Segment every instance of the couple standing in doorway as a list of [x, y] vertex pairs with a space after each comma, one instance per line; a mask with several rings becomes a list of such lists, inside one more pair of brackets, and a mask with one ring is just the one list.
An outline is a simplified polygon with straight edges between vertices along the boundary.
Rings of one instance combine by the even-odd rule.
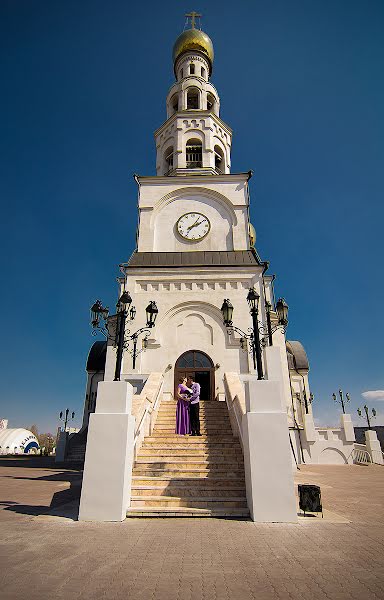
[[175, 432], [180, 435], [185, 435], [200, 436], [199, 402], [200, 400], [200, 387], [199, 383], [195, 382], [192, 375], [187, 375], [189, 376], [180, 378], [176, 393], [177, 393], [176, 425]]

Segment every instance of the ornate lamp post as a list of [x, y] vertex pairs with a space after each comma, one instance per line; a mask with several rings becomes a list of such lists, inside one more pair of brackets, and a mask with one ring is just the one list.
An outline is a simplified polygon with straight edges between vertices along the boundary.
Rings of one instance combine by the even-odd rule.
[[346, 393], [346, 398], [344, 401], [343, 392], [340, 388], [338, 392], [339, 394], [339, 400], [334, 392], [332, 395], [332, 399], [333, 397], [334, 402], [338, 402], [341, 404], [342, 408], [342, 411], [345, 415], [345, 402], [349, 402], [350, 401], [350, 397], [349, 393]]
[[[368, 429], [372, 429], [371, 426], [370, 420], [369, 409], [367, 405], [364, 405], [365, 418], [366, 418], [368, 426]], [[372, 408], [371, 411], [371, 418], [375, 418], [377, 414], [377, 412], [375, 408]], [[364, 416], [361, 409], [359, 407], [357, 410], [358, 415], [363, 418], [364, 418]]]
[[254, 353], [256, 357], [257, 369], [258, 375], [258, 379], [260, 380], [264, 379], [261, 351], [259, 330], [258, 317], [258, 306], [260, 297], [254, 288], [250, 288], [247, 297], [247, 301], [250, 309], [250, 313], [252, 318], [253, 330], [253, 343]]
[[272, 345], [272, 334], [279, 328], [286, 329], [288, 322], [288, 306], [284, 299], [279, 299], [276, 305], [279, 321], [278, 326], [272, 328], [270, 316], [271, 308], [270, 302], [266, 304], [267, 320], [267, 329], [258, 320], [259, 303], [260, 297], [253, 287], [248, 290], [247, 299], [252, 319], [252, 328], [249, 328], [248, 334], [237, 327], [233, 325], [232, 318], [234, 308], [229, 299], [224, 299], [221, 309], [224, 325], [226, 326], [229, 336], [235, 331], [241, 335], [240, 343], [243, 350], [246, 350], [248, 341], [253, 358], [254, 367], [257, 371], [259, 380], [264, 379], [261, 351], [261, 347], [266, 345], [268, 339], [270, 345]]
[[[309, 415], [309, 405], [313, 403], [314, 397], [313, 393], [310, 393], [309, 398], [307, 396], [305, 388], [303, 390], [303, 398], [305, 409], [305, 413]], [[296, 392], [296, 396], [301, 404], [302, 400], [300, 392]]]
[[69, 417], [70, 410], [67, 408], [65, 411], [65, 416], [63, 415], [63, 411], [61, 411], [59, 415], [59, 419], [64, 422], [64, 431], [66, 431], [68, 422], [74, 419], [75, 415], [75, 412], [72, 412], [71, 417]]
[[288, 310], [289, 308], [284, 298], [280, 298], [276, 304], [276, 310], [278, 317], [278, 325], [272, 329], [271, 320], [271, 316], [272, 306], [270, 302], [266, 301], [265, 305], [267, 320], [267, 327], [268, 341], [270, 346], [274, 345], [273, 344], [273, 334], [277, 329], [282, 328], [285, 330], [288, 324]]
[[[124, 290], [116, 305], [116, 322], [111, 332], [108, 324], [109, 310], [107, 307], [103, 307], [100, 300], [96, 301], [91, 308], [91, 322], [94, 336], [99, 330], [108, 339], [113, 341], [114, 346], [117, 347], [115, 372], [114, 381], [120, 380], [123, 353], [125, 349], [132, 355], [133, 361], [133, 369], [136, 369], [136, 359], [140, 352], [146, 348], [146, 342], [149, 336], [150, 330], [155, 326], [158, 310], [155, 302], [152, 300], [146, 308], [146, 326], [141, 328], [131, 335], [129, 330], [126, 330], [126, 321], [128, 317], [132, 322], [136, 316], [136, 308], [132, 304], [132, 299], [128, 291]], [[146, 334], [143, 341], [143, 346], [141, 350], [137, 350], [137, 345], [138, 339], [142, 334]], [[130, 341], [133, 341], [133, 350], [129, 349]], [[101, 320], [105, 323], [101, 326]]]

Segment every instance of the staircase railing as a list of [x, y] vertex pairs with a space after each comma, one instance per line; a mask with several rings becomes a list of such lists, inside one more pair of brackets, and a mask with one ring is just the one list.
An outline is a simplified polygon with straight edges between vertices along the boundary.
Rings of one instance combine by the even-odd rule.
[[352, 451], [353, 462], [356, 464], [372, 464], [372, 459], [369, 452], [364, 444], [355, 444], [355, 446]]
[[158, 411], [160, 404], [162, 393], [164, 377], [163, 373], [157, 373], [155, 372], [150, 374], [140, 394], [133, 397], [132, 409], [132, 413], [136, 418], [136, 426], [134, 440], [134, 456], [136, 457], [145, 437], [152, 434]]
[[246, 412], [245, 395], [243, 385], [237, 373], [234, 372], [224, 373], [225, 396], [233, 433], [239, 438], [243, 447], [243, 442], [242, 419]]

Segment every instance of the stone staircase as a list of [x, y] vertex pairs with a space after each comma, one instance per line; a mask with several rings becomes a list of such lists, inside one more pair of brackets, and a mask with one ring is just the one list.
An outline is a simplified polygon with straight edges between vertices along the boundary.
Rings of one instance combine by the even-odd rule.
[[176, 405], [176, 401], [162, 401], [152, 436], [146, 438], [139, 452], [133, 471], [131, 505], [127, 512], [128, 517], [144, 516], [149, 517], [168, 516], [191, 517], [222, 517], [245, 518], [249, 516], [246, 499], [243, 455], [239, 441], [233, 435], [225, 402], [209, 401], [200, 402], [201, 437], [179, 436], [174, 433]]

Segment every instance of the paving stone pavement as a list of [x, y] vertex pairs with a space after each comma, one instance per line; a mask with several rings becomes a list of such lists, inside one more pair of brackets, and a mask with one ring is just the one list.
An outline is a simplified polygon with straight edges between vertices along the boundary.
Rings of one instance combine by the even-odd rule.
[[73, 469], [57, 469], [51, 459], [27, 458], [21, 459], [0, 459], [0, 595], [2, 600], [70, 598], [120, 600], [237, 600], [302, 599], [359, 600], [384, 599], [384, 467], [376, 467], [304, 465], [296, 477], [297, 482], [317, 483], [321, 486], [323, 503], [329, 514], [343, 516], [345, 522], [309, 517], [298, 524], [255, 524], [249, 521], [216, 519], [128, 519], [122, 523], [80, 523], [66, 516], [75, 515], [76, 498], [80, 490], [81, 472]]

